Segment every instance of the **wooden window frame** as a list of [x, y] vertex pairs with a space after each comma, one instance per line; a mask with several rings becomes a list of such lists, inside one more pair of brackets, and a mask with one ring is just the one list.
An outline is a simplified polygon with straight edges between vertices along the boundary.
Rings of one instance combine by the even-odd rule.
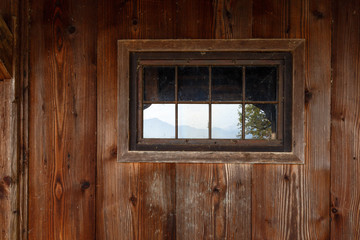
[[[118, 162], [173, 162], [180, 163], [184, 162], [205, 163], [262, 163], [295, 164], [304, 164], [305, 141], [304, 134], [305, 129], [304, 122], [304, 58], [305, 41], [301, 39], [251, 39], [249, 40], [119, 40], [118, 43], [118, 152]], [[291, 144], [291, 151], [287, 152], [230, 151], [201, 151], [197, 150], [181, 151], [173, 150], [169, 151], [149, 150], [131, 150], [130, 145], [130, 118], [130, 109], [131, 71], [130, 66], [131, 54], [138, 52], [199, 52], [203, 53], [226, 52], [258, 52], [262, 53], [287, 52], [291, 54], [292, 58], [292, 97]]]
[[[136, 121], [130, 120], [130, 150], [137, 150], [152, 151], [156, 150], [165, 151], [239, 151], [262, 152], [287, 152], [291, 151], [291, 94], [284, 94], [284, 92], [291, 92], [291, 86], [292, 58], [290, 53], [280, 52], [265, 53], [251, 52], [212, 52], [207, 54], [196, 52], [132, 52], [130, 58], [130, 119], [135, 119]], [[177, 104], [239, 104], [243, 106], [243, 117], [245, 104], [273, 104], [278, 107], [277, 128], [278, 138], [274, 140], [260, 139], [245, 139], [245, 127], [242, 127], [242, 139], [218, 139], [214, 138], [208, 139], [191, 139], [177, 138], [177, 131], [174, 139], [142, 138], [142, 105], [145, 103], [157, 103], [164, 104], [168, 103]], [[143, 95], [143, 67], [148, 66], [170, 66], [174, 67], [176, 73], [179, 66], [205, 66], [209, 68], [209, 83], [211, 82], [211, 68], [221, 66], [241, 66], [243, 73], [243, 86], [242, 99], [237, 101], [215, 101], [211, 100], [211, 83], [209, 86], [209, 99], [205, 101], [184, 101], [175, 99], [174, 101], [144, 101], [142, 97]], [[253, 101], [245, 99], [245, 69], [249, 66], [273, 66], [277, 67], [278, 79], [278, 95], [277, 100], [269, 101]], [[211, 107], [209, 107], [209, 120], [211, 123]], [[290, 79], [285, 84], [284, 83], [284, 78]], [[209, 138], [211, 135], [211, 127], [209, 127]], [[177, 121], [175, 123], [175, 130], [177, 130]], [[285, 121], [284, 116], [289, 116]], [[178, 119], [176, 113], [174, 118]], [[177, 88], [177, 82], [174, 87]]]

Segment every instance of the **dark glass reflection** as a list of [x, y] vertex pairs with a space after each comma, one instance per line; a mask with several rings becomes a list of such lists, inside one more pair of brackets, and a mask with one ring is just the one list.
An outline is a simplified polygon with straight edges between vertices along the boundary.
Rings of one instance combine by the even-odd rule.
[[161, 67], [149, 66], [144, 68], [144, 101], [175, 101], [175, 67]]
[[245, 104], [245, 139], [276, 139], [277, 111], [276, 105], [272, 104]]
[[222, 67], [212, 67], [212, 101], [223, 101], [242, 100], [242, 67], [231, 67], [226, 66]]
[[178, 101], [207, 101], [209, 97], [209, 71], [207, 67], [178, 67]]
[[245, 79], [246, 77], [245, 96], [246, 100], [255, 101], [277, 101], [277, 67], [268, 66], [266, 67], [264, 66], [260, 67], [250, 66], [246, 67], [246, 71]]

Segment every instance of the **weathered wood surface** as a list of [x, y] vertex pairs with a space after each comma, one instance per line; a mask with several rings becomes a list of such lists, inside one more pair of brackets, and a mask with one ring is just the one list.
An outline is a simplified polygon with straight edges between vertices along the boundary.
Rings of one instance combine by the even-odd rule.
[[[96, 204], [97, 226], [96, 235], [97, 239], [170, 239], [174, 236], [175, 212], [175, 164], [121, 164], [116, 162], [117, 154], [117, 71], [115, 66], [117, 55], [117, 39], [153, 38], [174, 38], [175, 14], [175, 5], [169, 1], [157, 2], [156, 9], [162, 12], [154, 14], [154, 2], [146, 1], [128, 1], [124, 2], [108, 1], [98, 1], [98, 17], [97, 94], [98, 98], [97, 137], [97, 187]], [[158, 31], [154, 29], [162, 29]]]
[[[182, 239], [224, 238], [233, 239], [250, 237], [251, 221], [250, 213], [251, 165], [177, 164], [134, 164], [116, 163], [116, 149], [117, 143], [116, 128], [117, 124], [116, 120], [116, 89], [117, 71], [108, 63], [116, 60], [116, 46], [112, 43], [118, 39], [157, 38], [207, 38], [235, 36], [243, 38], [240, 28], [232, 29], [233, 20], [229, 15], [240, 16], [239, 12], [247, 12], [242, 6], [251, 6], [250, 1], [230, 2], [220, 1], [216, 3], [217, 11], [212, 8], [211, 2], [191, 1], [165, 2], [139, 1], [122, 3], [99, 2], [98, 62], [98, 150], [97, 235], [97, 239], [145, 239], [169, 239], [173, 238]], [[249, 19], [243, 18], [245, 22], [236, 21], [236, 25], [244, 25], [248, 29], [242, 31], [249, 32]], [[215, 32], [226, 32], [225, 36]], [[117, 27], [105, 28], [113, 25]]]
[[14, 37], [3, 17], [0, 13], [0, 67], [0, 81], [11, 78], [13, 74], [13, 55]]
[[[167, 1], [93, 1], [85, 3], [74, 1], [29, 1], [31, 14], [30, 49], [30, 95], [29, 138], [30, 144], [29, 173], [29, 239], [144, 239], [330, 239], [330, 214], [332, 239], [359, 239], [359, 149], [359, 50], [359, 3], [354, 0], [345, 2], [325, 0], [314, 1], [304, 0], [289, 1], [279, 0], [234, 1], [230, 0], [200, 1], [189, 0]], [[306, 134], [307, 142], [305, 166], [278, 165], [194, 164], [117, 163], [117, 94], [116, 41], [120, 39], [213, 38], [305, 38], [307, 42], [307, 73]], [[331, 7], [334, 15], [333, 54], [334, 83], [332, 97], [332, 140], [330, 145], [331, 27]], [[9, 198], [0, 199], [0, 210], [5, 209], [5, 217], [0, 218], [0, 229], [9, 235]], [[9, 175], [9, 165], [0, 160], [0, 187], [5, 186]], [[0, 153], [10, 154], [3, 142], [8, 141], [9, 129], [5, 126], [5, 132], [0, 132], [1, 144]], [[8, 100], [9, 88], [0, 82], [0, 93]], [[331, 193], [332, 208], [330, 208], [330, 146], [332, 168]], [[5, 113], [11, 101], [0, 107], [0, 114]], [[6, 126], [10, 124], [5, 117], [0, 123]]]
[[252, 186], [253, 186], [252, 201], [252, 239], [329, 239], [330, 228], [329, 223], [329, 194], [330, 153], [329, 149], [330, 127], [330, 90], [331, 70], [330, 66], [331, 36], [331, 10], [329, 1], [261, 1], [255, 0], [253, 14], [253, 37], [289, 38], [305, 38], [307, 42], [307, 67], [306, 86], [308, 90], [306, 107], [307, 139], [306, 159], [304, 166], [294, 166], [286, 165], [280, 166], [260, 165], [254, 166]]
[[332, 49], [333, 62], [332, 60], [333, 76], [332, 94], [331, 161], [331, 239], [335, 240], [340, 239], [360, 239], [360, 2], [356, 0], [343, 1], [333, 1], [333, 17], [334, 21], [333, 30], [333, 44]]
[[[17, 86], [19, 77], [19, 64], [17, 55], [9, 59], [11, 76], [12, 80], [0, 82], [0, 214], [0, 239], [19, 239], [19, 217], [20, 213], [18, 196], [19, 192], [19, 185], [20, 177], [18, 164], [19, 154], [18, 141], [19, 137], [18, 124], [19, 118], [18, 114], [19, 108], [19, 94]], [[19, 49], [14, 37], [18, 35], [18, 29], [14, 20], [19, 14], [18, 1], [12, 1], [6, 0], [0, 2], [0, 14], [4, 17], [6, 24], [6, 28], [10, 27], [10, 29], [6, 29], [6, 34], [11, 34], [13, 39], [6, 38], [5, 32], [0, 33], [2, 39], [0, 42], [6, 41], [9, 49], [11, 47], [11, 56], [14, 48], [19, 52]], [[6, 54], [5, 50], [0, 47], [0, 52], [3, 51], [0, 55]], [[5, 24], [3, 21], [1, 24]]]
[[12, 145], [11, 130], [14, 126], [12, 120], [12, 112], [13, 88], [11, 82], [0, 83], [0, 151], [0, 214], [0, 239], [9, 239], [11, 234], [11, 220], [13, 216], [12, 211], [12, 193], [16, 185], [16, 179], [13, 179], [12, 166], [11, 162], [12, 160]]
[[95, 239], [95, 207], [96, 141], [96, 25], [96, 0], [84, 2], [62, 1], [44, 1], [30, 1], [31, 16], [30, 45], [30, 86], [29, 147], [29, 239]]

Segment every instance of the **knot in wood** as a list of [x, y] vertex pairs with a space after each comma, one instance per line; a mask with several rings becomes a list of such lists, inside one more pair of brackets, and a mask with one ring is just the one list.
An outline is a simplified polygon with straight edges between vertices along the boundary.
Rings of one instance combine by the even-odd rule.
[[62, 185], [58, 180], [55, 185], [55, 196], [59, 201], [62, 197], [63, 193], [63, 187]]
[[129, 198], [131, 199], [129, 199], [133, 206], [136, 206], [137, 200], [137, 198], [133, 195]]
[[75, 33], [76, 29], [74, 26], [69, 26], [68, 28], [68, 32], [71, 34]]
[[13, 181], [11, 177], [9, 176], [5, 176], [3, 179], [4, 183], [9, 186], [13, 183]]
[[90, 187], [90, 183], [87, 181], [82, 181], [81, 184], [81, 190], [83, 190], [83, 191], [89, 188]]

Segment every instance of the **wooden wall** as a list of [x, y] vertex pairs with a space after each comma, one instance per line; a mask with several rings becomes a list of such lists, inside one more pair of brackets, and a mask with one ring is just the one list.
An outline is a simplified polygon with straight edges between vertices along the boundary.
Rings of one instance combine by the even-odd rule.
[[[19, 6], [11, 0], [0, 2], [0, 11], [8, 17], [21, 11], [21, 42], [18, 49], [20, 75], [16, 75], [15, 81], [0, 82], [0, 232], [1, 239], [150, 239], [360, 239], [360, 4], [358, 0], [292, 0], [178, 0], [174, 1], [146, 0], [91, 0], [87, 1], [55, 0], [24, 0]], [[125, 164], [116, 162], [117, 149], [117, 57], [116, 40], [121, 39], [179, 39], [184, 38], [306, 38], [306, 165], [194, 164]], [[16, 168], [26, 161], [29, 155], [29, 179], [18, 177], [19, 169], [26, 175], [26, 167]], [[28, 186], [28, 201], [21, 201], [21, 197], [27, 190], [20, 189], [23, 183]], [[25, 149], [20, 156], [16, 155], [18, 145]], [[13, 138], [14, 129], [20, 133], [21, 139]], [[28, 211], [16, 214], [18, 210], [28, 207]], [[16, 101], [16, 88], [22, 104]], [[30, 50], [27, 56], [27, 42]]]
[[[24, 194], [24, 178], [26, 174], [23, 170], [23, 164], [21, 155], [23, 152], [20, 147], [23, 140], [20, 133], [22, 124], [22, 119], [23, 113], [21, 109], [23, 105], [22, 96], [20, 92], [22, 81], [25, 78], [19, 74], [24, 64], [20, 64], [23, 60], [20, 55], [22, 48], [20, 35], [21, 33], [21, 15], [19, 6], [20, 0], [2, 0], [0, 3], [0, 14], [5, 21], [7, 26], [14, 37], [14, 45], [12, 61], [9, 70], [13, 79], [0, 79], [0, 239], [17, 239], [20, 235], [20, 226], [26, 225], [23, 218], [24, 210], [23, 200]], [[0, 36], [3, 40], [4, 36]]]
[[331, 217], [333, 221], [331, 223], [331, 235], [332, 239], [360, 239], [360, 1], [356, 1], [334, 2], [332, 7], [334, 20], [333, 29], [332, 61], [333, 75], [331, 110], [332, 119], [331, 128]]

